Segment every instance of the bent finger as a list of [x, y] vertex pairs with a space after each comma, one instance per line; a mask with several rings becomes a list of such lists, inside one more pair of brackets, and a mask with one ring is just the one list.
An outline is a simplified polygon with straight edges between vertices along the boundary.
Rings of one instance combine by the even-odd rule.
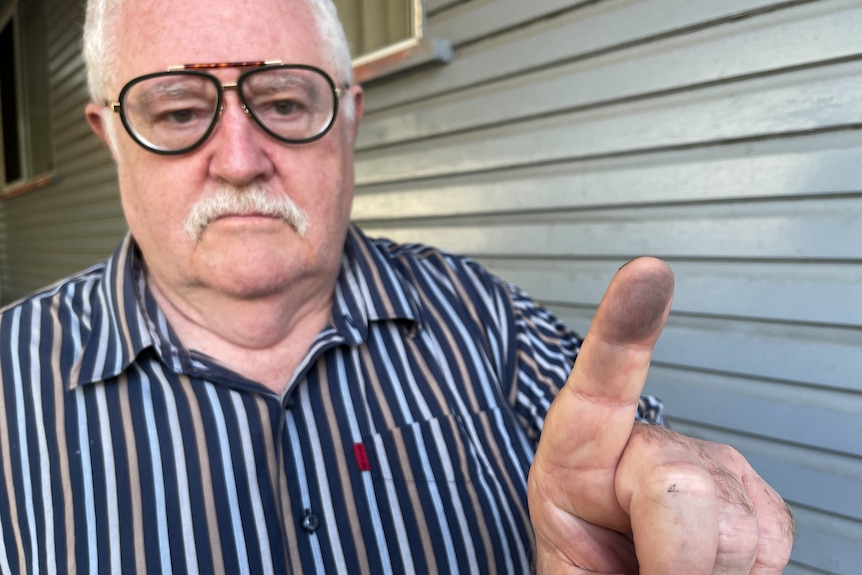
[[793, 520], [789, 508], [779, 494], [760, 477], [745, 458], [731, 446], [685, 438], [699, 453], [705, 466], [712, 472], [720, 507], [720, 536], [715, 568], [715, 575], [743, 573], [754, 575], [780, 575], [789, 560], [794, 538]]
[[635, 441], [639, 443], [638, 449], [629, 449], [622, 459], [617, 478], [621, 504], [630, 513], [632, 529], [641, 575], [654, 575], [672, 573], [685, 573], [689, 575], [713, 575], [719, 543], [719, 527], [721, 508], [712, 474], [704, 466], [699, 457], [667, 430], [639, 423]]
[[750, 575], [781, 575], [789, 561], [795, 540], [795, 522], [790, 508], [781, 496], [758, 475], [754, 473], [752, 477], [744, 477], [743, 482], [756, 513], [758, 528], [758, 541], [755, 562]]

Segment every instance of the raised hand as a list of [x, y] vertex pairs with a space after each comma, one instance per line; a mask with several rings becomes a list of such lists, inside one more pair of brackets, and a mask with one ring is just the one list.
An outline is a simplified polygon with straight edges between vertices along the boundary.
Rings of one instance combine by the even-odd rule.
[[638, 401], [645, 381], [652, 352], [670, 311], [674, 281], [669, 267], [658, 259], [642, 258], [625, 265], [613, 279], [599, 307], [570, 376], [549, 410], [529, 480], [530, 514], [536, 536], [536, 565], [539, 575], [615, 574], [666, 575], [732, 574], [769, 575], [781, 573], [789, 558], [793, 540], [793, 520], [782, 498], [760, 478], [740, 454], [728, 446], [688, 438], [661, 427], [634, 422]]

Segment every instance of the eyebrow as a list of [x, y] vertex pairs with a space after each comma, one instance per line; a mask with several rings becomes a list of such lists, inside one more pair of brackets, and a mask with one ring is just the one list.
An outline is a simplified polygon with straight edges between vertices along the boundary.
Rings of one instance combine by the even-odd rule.
[[281, 74], [277, 76], [258, 76], [253, 83], [254, 88], [270, 91], [297, 87], [309, 89], [317, 87], [313, 82], [298, 74]]
[[[139, 102], [146, 103], [159, 99], [180, 99], [194, 93], [199, 93], [206, 90], [197, 89], [199, 87], [205, 87], [206, 84], [199, 82], [191, 83], [189, 78], [177, 82], [178, 78], [165, 78], [165, 81], [160, 82], [141, 92]], [[195, 89], [188, 89], [192, 85]]]

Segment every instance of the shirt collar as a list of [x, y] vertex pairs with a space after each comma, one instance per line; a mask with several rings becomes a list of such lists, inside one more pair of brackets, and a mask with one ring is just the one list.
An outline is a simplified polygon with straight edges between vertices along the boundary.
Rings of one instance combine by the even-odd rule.
[[123, 373], [143, 350], [151, 346], [153, 342], [147, 319], [138, 301], [136, 284], [138, 277], [135, 270], [140, 270], [140, 259], [133, 239], [128, 233], [103, 267], [101, 280], [97, 283], [91, 298], [90, 330], [88, 339], [84, 344], [79, 358], [73, 367], [69, 383], [70, 389], [83, 385], [111, 378]]
[[[145, 285], [142, 262], [134, 239], [128, 233], [104, 266], [102, 280], [95, 289], [90, 334], [70, 379], [70, 388], [112, 378], [121, 374], [147, 349], [160, 347], [162, 359], [170, 361], [174, 371], [182, 369], [189, 356], [164, 321], [159, 321], [154, 315], [161, 317]], [[418, 298], [396, 262], [395, 245], [385, 240], [371, 240], [352, 223], [348, 230], [332, 308], [332, 317], [335, 330], [351, 345], [359, 345], [367, 338], [369, 322], [402, 321], [415, 325], [419, 306]]]
[[332, 315], [335, 326], [350, 344], [357, 345], [365, 340], [369, 324], [373, 322], [401, 320], [415, 324], [418, 315], [418, 299], [396, 264], [393, 244], [385, 240], [371, 240], [359, 228], [351, 224], [347, 235], [341, 269], [336, 286]]

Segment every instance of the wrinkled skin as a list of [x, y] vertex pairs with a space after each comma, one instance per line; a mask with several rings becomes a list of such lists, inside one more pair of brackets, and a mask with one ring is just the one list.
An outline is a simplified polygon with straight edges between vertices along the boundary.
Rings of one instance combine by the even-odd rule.
[[633, 422], [654, 347], [669, 313], [673, 290], [673, 277], [669, 268], [659, 260], [641, 258], [621, 268], [605, 294], [570, 377], [550, 408], [529, 480], [529, 506], [536, 537], [536, 568], [539, 575], [624, 574], [657, 575], [690, 574], [779, 575], [788, 561], [794, 538], [792, 517], [782, 498], [759, 477], [743, 457], [730, 447], [689, 438], [660, 427]]

